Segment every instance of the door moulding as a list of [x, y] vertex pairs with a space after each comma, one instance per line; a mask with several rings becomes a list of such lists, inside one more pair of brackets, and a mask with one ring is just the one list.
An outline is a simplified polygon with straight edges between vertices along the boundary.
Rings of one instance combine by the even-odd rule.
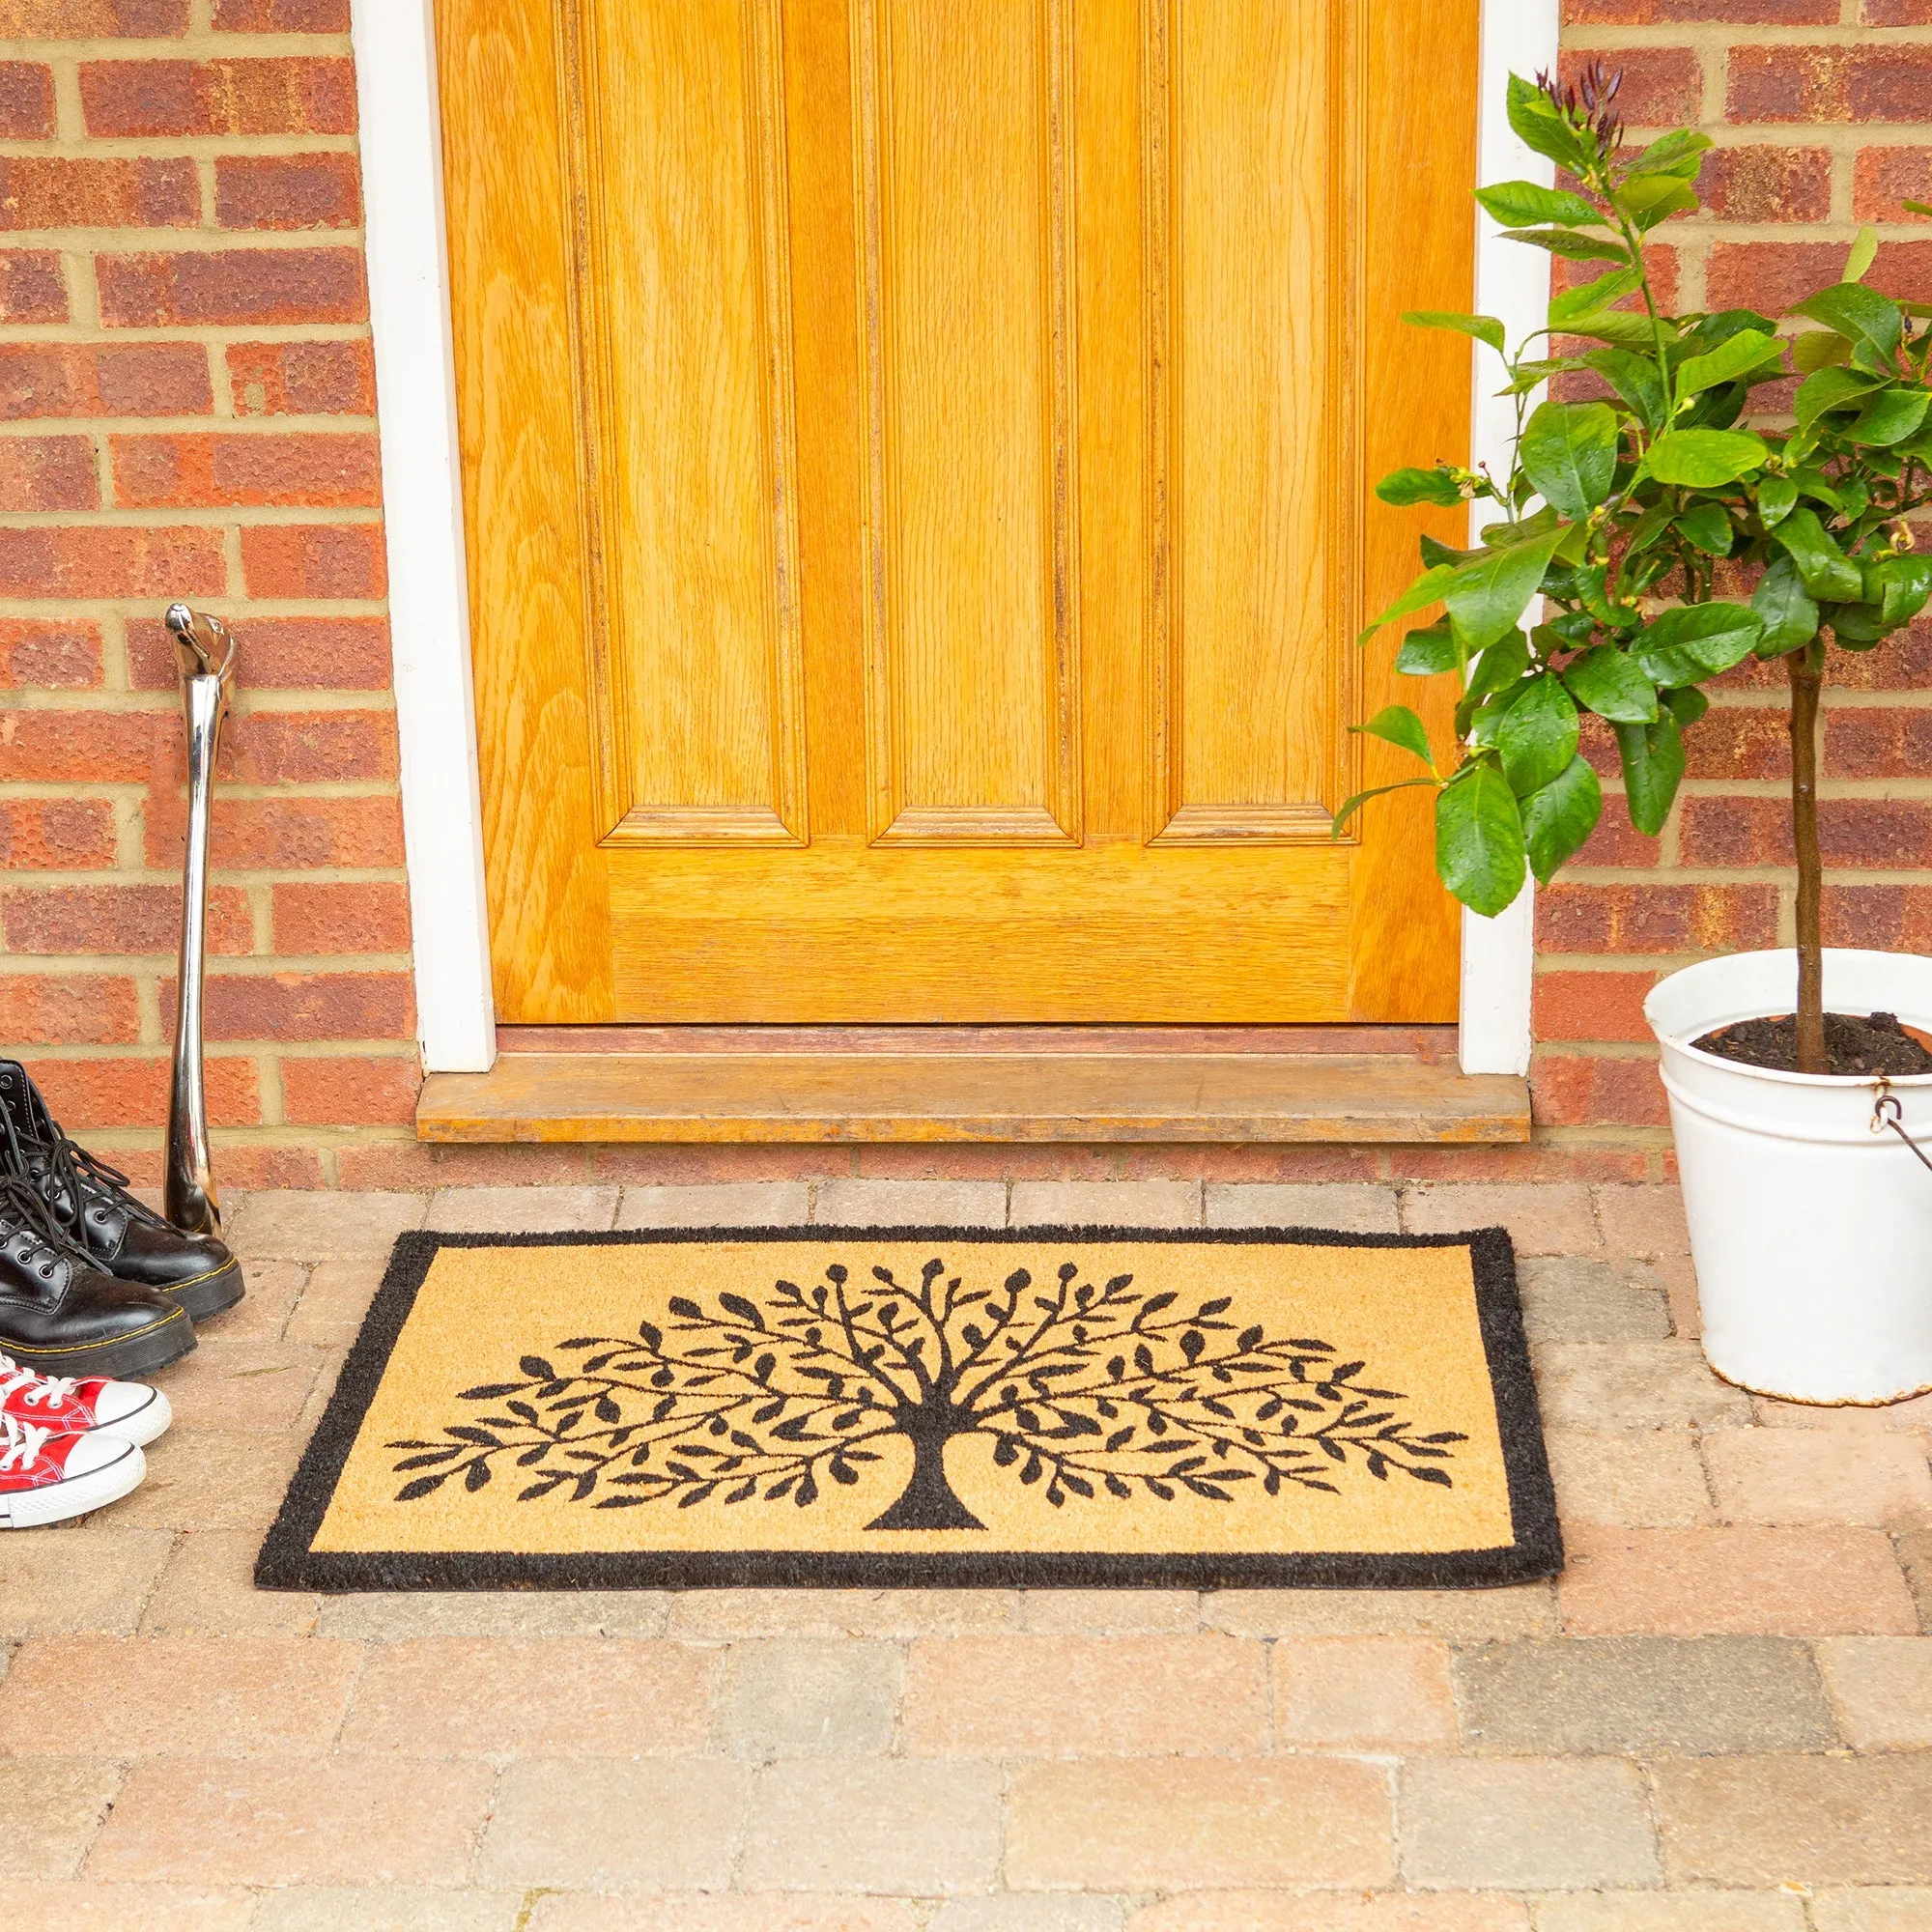
[[[497, 1057], [469, 625], [468, 588], [432, 0], [351, 0], [365, 208], [365, 241], [376, 369], [404, 824], [412, 913], [418, 1037], [426, 1070], [484, 1073]], [[1530, 1060], [1534, 894], [1531, 886], [1494, 921], [1463, 914], [1459, 1054], [1464, 1073], [1525, 1073]], [[1505, 74], [1556, 64], [1559, 0], [1483, 0], [1478, 180], [1549, 179], [1549, 167], [1515, 141], [1501, 111]], [[1548, 262], [1502, 241], [1495, 223], [1477, 213], [1476, 309], [1501, 318], [1513, 338], [1541, 327], [1548, 291]], [[1474, 457], [1494, 462], [1505, 450], [1513, 416], [1486, 392], [1494, 385], [1479, 375], [1471, 382]]]

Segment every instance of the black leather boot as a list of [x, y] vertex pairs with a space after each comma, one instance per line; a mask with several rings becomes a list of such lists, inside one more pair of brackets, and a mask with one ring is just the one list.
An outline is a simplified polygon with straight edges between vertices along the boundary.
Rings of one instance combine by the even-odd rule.
[[185, 1308], [171, 1295], [104, 1274], [68, 1238], [35, 1185], [17, 1173], [0, 1179], [0, 1351], [25, 1367], [62, 1376], [125, 1378], [146, 1375], [184, 1355], [195, 1347], [192, 1322]]
[[86, 1252], [96, 1267], [121, 1281], [164, 1293], [197, 1322], [233, 1306], [244, 1296], [244, 1283], [239, 1263], [216, 1236], [183, 1234], [127, 1191], [128, 1178], [66, 1137], [22, 1065], [0, 1060], [0, 1122], [5, 1124], [7, 1146], [0, 1150], [0, 1158], [32, 1183], [70, 1240]]

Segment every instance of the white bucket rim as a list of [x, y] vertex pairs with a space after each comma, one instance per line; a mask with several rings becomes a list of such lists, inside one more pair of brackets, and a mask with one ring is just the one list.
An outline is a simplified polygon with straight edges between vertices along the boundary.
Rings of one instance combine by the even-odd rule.
[[[1710, 1053], [1694, 1045], [1690, 1038], [1666, 1031], [1656, 1019], [1651, 1009], [1661, 992], [1678, 980], [1721, 960], [1775, 957], [1795, 959], [1795, 948], [1772, 948], [1747, 953], [1724, 954], [1678, 970], [1658, 982], [1645, 997], [1643, 1014], [1660, 1043], [1685, 1055], [1693, 1063], [1745, 1078], [1802, 1087], [1809, 1091], [1874, 1089], [1883, 1079], [1889, 1087], [1911, 1091], [1932, 1090], [1932, 1072], [1911, 1075], [1818, 1075], [1758, 1066]], [[1827, 948], [1824, 952], [1872, 957], [1897, 957], [1932, 963], [1925, 955], [1902, 952], [1888, 953], [1881, 949]], [[1772, 1011], [1756, 1017], [1774, 1017]]]

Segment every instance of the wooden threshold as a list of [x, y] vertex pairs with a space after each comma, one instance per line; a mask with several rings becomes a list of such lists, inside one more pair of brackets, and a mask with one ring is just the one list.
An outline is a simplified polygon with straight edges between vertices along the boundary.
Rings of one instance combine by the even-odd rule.
[[541, 1050], [503, 1051], [490, 1073], [429, 1075], [416, 1110], [419, 1140], [442, 1143], [1355, 1143], [1517, 1144], [1529, 1140], [1528, 1084], [1519, 1076], [1464, 1075], [1438, 1050], [1440, 1029], [1399, 1029], [1407, 1051], [1301, 1051], [1285, 1029], [625, 1029], [600, 1050], [557, 1050], [559, 1029], [542, 1029]]

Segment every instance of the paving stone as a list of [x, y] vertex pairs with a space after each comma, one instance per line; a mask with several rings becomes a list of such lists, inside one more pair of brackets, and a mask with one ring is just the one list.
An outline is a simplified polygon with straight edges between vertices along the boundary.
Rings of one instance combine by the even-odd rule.
[[1399, 1199], [1395, 1187], [1353, 1183], [1297, 1184], [1253, 1183], [1209, 1183], [1206, 1189], [1206, 1225], [1230, 1229], [1298, 1227], [1359, 1233], [1396, 1233], [1401, 1229]]
[[805, 1180], [676, 1186], [626, 1186], [615, 1221], [617, 1228], [804, 1227], [810, 1219], [810, 1188]]
[[1120, 1932], [1124, 1922], [1124, 1908], [1119, 1900], [1087, 1896], [1009, 1893], [983, 1898], [957, 1898], [943, 1904], [928, 1923], [928, 1932]]
[[1523, 1260], [1517, 1271], [1527, 1337], [1533, 1345], [1547, 1342], [1600, 1343], [1654, 1341], [1670, 1337], [1670, 1313], [1662, 1281], [1645, 1264], [1592, 1256], [1555, 1256]]
[[515, 1591], [488, 1592], [410, 1592], [325, 1595], [317, 1618], [317, 1634], [387, 1643], [440, 1636], [522, 1638], [586, 1636], [649, 1637], [662, 1635], [669, 1615], [668, 1594], [649, 1591]]
[[1659, 1751], [1733, 1752], [1815, 1749], [1837, 1742], [1817, 1669], [1807, 1645], [1789, 1638], [1747, 1636], [1694, 1638], [1627, 1636], [1491, 1645], [1458, 1654], [1454, 1669], [1465, 1741], [1473, 1748], [1523, 1754], [1578, 1754]]
[[1268, 1749], [1267, 1657], [1263, 1644], [1216, 1634], [1103, 1637], [1014, 1636], [920, 1640], [912, 1645], [901, 1719], [904, 1748], [914, 1756], [1007, 1758], [1258, 1754]]
[[1880, 1889], [1816, 1890], [1810, 1900], [1811, 1923], [1816, 1932], [1932, 1932], [1932, 1888], [1891, 1887]]
[[735, 1756], [760, 1758], [862, 1755], [890, 1749], [905, 1660], [900, 1646], [876, 1640], [780, 1640], [740, 1642], [730, 1647], [719, 1700], [718, 1732], [720, 1747]]
[[271, 1340], [280, 1336], [305, 1284], [309, 1268], [299, 1261], [264, 1259], [249, 1261], [244, 1267], [246, 1293], [241, 1303], [201, 1324], [197, 1331], [204, 1346], [211, 1341]]
[[437, 1756], [633, 1757], [700, 1750], [709, 1740], [711, 1682], [719, 1660], [715, 1653], [661, 1641], [556, 1636], [534, 1642], [480, 1637], [439, 1637], [370, 1648], [342, 1736], [344, 1749]]
[[1020, 1620], [1025, 1629], [1034, 1634], [1106, 1634], [1186, 1633], [1201, 1628], [1201, 1594], [1192, 1590], [1117, 1589], [1036, 1589], [1021, 1592]]
[[1008, 1793], [1005, 1876], [1009, 1885], [1026, 1889], [1129, 1890], [1310, 1886], [1369, 1888], [1389, 1883], [1394, 1866], [1388, 1777], [1378, 1765], [1312, 1756], [1254, 1760], [1177, 1759], [1025, 1765], [1011, 1774]]
[[1662, 1285], [1671, 1314], [1673, 1334], [1679, 1340], [1697, 1340], [1701, 1333], [1701, 1312], [1694, 1265], [1690, 1255], [1652, 1257], [1644, 1264]]
[[[281, 1432], [297, 1428], [327, 1358], [324, 1350], [272, 1338], [232, 1340], [219, 1336], [203, 1340], [193, 1352], [167, 1372], [166, 1390], [178, 1427], [189, 1430], [254, 1431]], [[154, 1447], [157, 1459], [169, 1446], [165, 1438]]]
[[1848, 1523], [1885, 1524], [1916, 1510], [1932, 1509], [1932, 1466], [1928, 1466], [1924, 1438], [1918, 1435], [1752, 1428], [1707, 1432], [1702, 1446], [1720, 1518], [1731, 1521], [1785, 1524]]
[[0, 1690], [0, 1751], [23, 1755], [71, 1750], [75, 1738], [110, 1740], [117, 1756], [312, 1754], [327, 1750], [339, 1726], [361, 1658], [355, 1646], [291, 1639], [114, 1638], [72, 1636], [32, 1642], [18, 1653]]
[[1499, 1225], [1508, 1229], [1519, 1256], [1593, 1254], [1602, 1246], [1587, 1189], [1574, 1184], [1441, 1184], [1422, 1182], [1405, 1186], [1401, 1197], [1404, 1226], [1411, 1233], [1457, 1232]]
[[1795, 1893], [1783, 1891], [1724, 1892], [1701, 1889], [1687, 1892], [1594, 1892], [1553, 1896], [1539, 1903], [1536, 1932], [1805, 1932], [1804, 1905]]
[[20, 1925], [86, 1928], [86, 1932], [241, 1932], [245, 1927], [254, 1932], [266, 1921], [255, 1917], [256, 1896], [246, 1889], [187, 1885], [119, 1885], [77, 1880], [9, 1884], [5, 1904]]
[[1603, 1432], [1551, 1428], [1545, 1433], [1561, 1522], [1654, 1527], [1692, 1526], [1715, 1520], [1704, 1468], [1690, 1432], [1675, 1430]]
[[315, 1630], [320, 1599], [309, 1592], [258, 1590], [253, 1583], [253, 1569], [263, 1538], [255, 1531], [190, 1532], [178, 1541], [140, 1620], [144, 1636], [306, 1635]]
[[0, 1571], [0, 1642], [78, 1632], [125, 1634], [131, 1632], [171, 1553], [175, 1538], [166, 1530], [127, 1528], [119, 1513], [97, 1523], [6, 1532]]
[[816, 1182], [811, 1218], [819, 1226], [938, 1228], [951, 1227], [1003, 1227], [1007, 1222], [1008, 1187], [1004, 1181], [935, 1180], [914, 1181], [839, 1178]]
[[323, 1262], [311, 1270], [302, 1293], [286, 1324], [284, 1336], [289, 1342], [310, 1346], [347, 1347], [356, 1340], [387, 1264], [380, 1259]]
[[387, 1258], [399, 1234], [422, 1226], [428, 1202], [422, 1194], [345, 1191], [267, 1190], [245, 1194], [227, 1224], [227, 1237], [235, 1252], [244, 1258], [289, 1259], [314, 1263], [327, 1260]]
[[1870, 1406], [1804, 1404], [1762, 1396], [1752, 1398], [1757, 1423], [1767, 1428], [1838, 1431], [1856, 1434], [1913, 1432], [1932, 1435], [1932, 1393], [1893, 1403]]
[[1274, 1891], [1233, 1891], [1184, 1894], [1145, 1906], [1129, 1918], [1126, 1932], [1529, 1932], [1529, 1907], [1525, 1901], [1494, 1893], [1345, 1893], [1296, 1894]]
[[383, 1889], [303, 1887], [263, 1892], [247, 1932], [521, 1932], [522, 1895], [513, 1891], [449, 1890], [421, 1887]]
[[338, 1754], [323, 1776], [309, 1758], [154, 1758], [135, 1765], [84, 1867], [85, 1876], [108, 1881], [185, 1880], [202, 1884], [373, 1886], [457, 1885], [466, 1879], [471, 1844], [489, 1810], [494, 1775], [488, 1765]]
[[1018, 1620], [1019, 1592], [934, 1588], [880, 1591], [761, 1589], [679, 1591], [671, 1596], [669, 1633], [679, 1638], [711, 1640], [761, 1636], [903, 1636], [968, 1634], [1015, 1628]]
[[1932, 1878], [1932, 1754], [1915, 1753], [1860, 1757], [1827, 1756], [1673, 1760], [1656, 1767], [1656, 1807], [1671, 1883], [1775, 1886], [1790, 1881], [1813, 1885], [1865, 1886], [1922, 1883]]
[[[0, 1760], [0, 1878], [9, 1881], [66, 1877], [73, 1874], [115, 1797], [122, 1780], [121, 1766], [97, 1758], [48, 1756]], [[16, 1889], [10, 1882], [7, 1888], [10, 1915]], [[64, 1740], [70, 1751], [79, 1739]]]
[[423, 1226], [442, 1232], [525, 1234], [610, 1230], [618, 1208], [618, 1187], [542, 1185], [440, 1188], [430, 1199]]
[[1932, 1531], [1914, 1530], [1894, 1535], [1892, 1540], [1896, 1557], [1907, 1577], [1919, 1616], [1918, 1628], [1932, 1633]]
[[1271, 1646], [1274, 1748], [1312, 1747], [1380, 1751], [1426, 1750], [1455, 1747], [1458, 1732], [1448, 1647], [1438, 1640], [1411, 1637], [1320, 1637], [1280, 1640]]
[[124, 1528], [156, 1527], [177, 1530], [245, 1529], [265, 1531], [279, 1510], [306, 1437], [298, 1432], [197, 1429], [178, 1426], [148, 1449], [148, 1477], [143, 1485], [114, 1509], [113, 1522]]
[[1932, 1637], [1848, 1637], [1825, 1639], [1816, 1648], [1825, 1685], [1845, 1741], [1859, 1748], [1932, 1749]]
[[1481, 1759], [1442, 1757], [1407, 1760], [1401, 1768], [1399, 1808], [1404, 1877], [1411, 1885], [1423, 1888], [1556, 1890], [1654, 1884], [1662, 1874], [1636, 1768], [1619, 1760], [1539, 1758]]
[[1000, 1864], [1000, 1771], [993, 1765], [861, 1759], [804, 1761], [767, 1765], [756, 1776], [739, 1884], [749, 1890], [790, 1889], [918, 1894], [931, 1898], [987, 1889]]
[[1556, 1632], [1555, 1595], [1548, 1583], [1478, 1590], [1219, 1590], [1203, 1594], [1203, 1620], [1210, 1627], [1237, 1635], [1271, 1637], [1305, 1635], [1434, 1635], [1458, 1643]]
[[728, 1883], [742, 1844], [749, 1774], [745, 1767], [721, 1760], [692, 1759], [652, 1762], [522, 1759], [503, 1772], [476, 1862], [476, 1877], [484, 1886], [720, 1890]]
[[1202, 1183], [1194, 1180], [1143, 1179], [1123, 1181], [1015, 1180], [1010, 1189], [1009, 1222], [1014, 1228], [1063, 1225], [1141, 1228], [1182, 1228], [1202, 1225]]
[[1543, 1418], [1547, 1427], [1595, 1430], [1749, 1424], [1749, 1398], [1713, 1374], [1696, 1345], [1672, 1340], [1657, 1342], [1548, 1344], [1535, 1350], [1536, 1378]]
[[790, 1894], [706, 1896], [695, 1893], [668, 1897], [557, 1892], [536, 1898], [526, 1929], [520, 1922], [518, 1932], [917, 1932], [920, 1920], [911, 1902], [897, 1899], [818, 1898]]
[[1605, 1245], [1614, 1253], [1637, 1256], [1687, 1255], [1691, 1251], [1680, 1188], [1673, 1184], [1600, 1184], [1592, 1190]]
[[1612, 1529], [1579, 1524], [1567, 1533], [1568, 1563], [1558, 1588], [1564, 1630], [1571, 1635], [1651, 1634], [1686, 1636], [1746, 1634], [1799, 1636], [1910, 1634], [1918, 1628], [1916, 1609], [1886, 1536], [1870, 1529], [1735, 1527], [1677, 1529]]

